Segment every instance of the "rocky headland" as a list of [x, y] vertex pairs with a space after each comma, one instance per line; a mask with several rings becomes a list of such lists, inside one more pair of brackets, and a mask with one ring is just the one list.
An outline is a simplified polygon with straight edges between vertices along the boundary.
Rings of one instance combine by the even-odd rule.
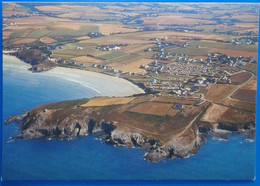
[[[131, 113], [130, 106], [131, 108], [136, 104], [140, 104], [140, 100], [145, 99], [144, 96], [138, 97], [126, 104], [119, 104], [104, 106], [83, 105], [91, 101], [88, 99], [83, 99], [56, 103], [38, 106], [24, 113], [20, 116], [12, 116], [4, 122], [7, 124], [13, 122], [19, 123], [20, 134], [11, 138], [21, 138], [26, 139], [46, 137], [47, 138], [75, 138], [79, 136], [84, 136], [93, 134], [97, 134], [103, 139], [104, 143], [116, 146], [139, 147], [146, 152], [144, 158], [149, 161], [157, 162], [167, 158], [171, 158], [178, 157], [183, 158], [196, 153], [204, 142], [207, 135], [225, 139], [229, 133], [247, 133], [250, 138], [254, 138], [255, 128], [255, 122], [230, 123], [219, 122], [215, 123], [200, 121], [210, 104], [206, 103], [199, 108], [200, 112], [198, 112], [191, 118], [185, 113], [180, 113], [172, 118], [172, 125], [175, 125], [174, 120], [178, 119], [185, 123], [176, 124], [176, 128], [166, 128], [169, 126], [163, 125], [165, 121], [161, 122], [160, 126], [152, 127], [151, 129], [146, 127], [146, 123], [151, 121], [141, 114], [141, 116]], [[195, 113], [197, 108], [192, 108]], [[158, 118], [163, 121], [166, 118]], [[140, 122], [135, 125], [137, 119]], [[116, 118], [123, 118], [121, 121]], [[125, 108], [127, 104], [129, 108]], [[169, 122], [168, 117], [166, 122]], [[191, 119], [186, 121], [187, 118]]]

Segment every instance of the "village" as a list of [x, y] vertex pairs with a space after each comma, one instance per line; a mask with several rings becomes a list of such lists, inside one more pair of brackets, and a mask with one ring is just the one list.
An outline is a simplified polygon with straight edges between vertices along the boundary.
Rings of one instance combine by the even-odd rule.
[[[154, 60], [148, 65], [142, 65], [139, 67], [146, 70], [146, 74], [137, 74], [132, 72], [126, 73], [123, 71], [114, 69], [113, 67], [102, 65], [93, 64], [91, 68], [97, 68], [101, 70], [110, 72], [120, 77], [131, 80], [136, 84], [140, 84], [150, 91], [150, 92], [162, 94], [174, 94], [178, 96], [198, 96], [197, 92], [202, 93], [209, 85], [217, 83], [226, 84], [233, 84], [229, 76], [245, 71], [239, 68], [245, 63], [249, 63], [250, 62], [255, 63], [256, 61], [251, 58], [236, 57], [236, 58], [216, 53], [209, 53], [206, 60], [198, 59], [200, 60], [190, 59], [181, 60], [170, 63], [165, 63], [164, 61], [160, 61]], [[140, 79], [136, 81], [135, 79]], [[162, 79], [161, 77], [165, 77]]]
[[243, 38], [236, 38], [230, 42], [233, 44], [238, 45], [254, 45], [258, 40], [258, 38], [256, 37], [247, 37]]

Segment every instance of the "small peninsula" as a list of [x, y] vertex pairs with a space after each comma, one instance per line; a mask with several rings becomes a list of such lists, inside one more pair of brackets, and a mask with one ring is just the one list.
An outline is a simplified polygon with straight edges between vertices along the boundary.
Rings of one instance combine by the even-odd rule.
[[[20, 116], [12, 116], [4, 123], [17, 122], [22, 122], [19, 126], [21, 133], [13, 137], [26, 139], [46, 137], [47, 138], [72, 138], [94, 134], [99, 134], [98, 136], [103, 139], [105, 143], [117, 146], [139, 147], [146, 152], [144, 158], [149, 161], [157, 162], [167, 158], [171, 158], [178, 157], [183, 158], [196, 153], [205, 140], [207, 135], [223, 138], [227, 138], [227, 133], [247, 133], [250, 138], [254, 137], [255, 129], [254, 113], [247, 112], [240, 110], [217, 105], [209, 101], [198, 99], [187, 99], [148, 95], [143, 94], [129, 97], [97, 97], [90, 99], [82, 99], [71, 101], [67, 101], [38, 106]], [[221, 114], [221, 117], [217, 116]]]

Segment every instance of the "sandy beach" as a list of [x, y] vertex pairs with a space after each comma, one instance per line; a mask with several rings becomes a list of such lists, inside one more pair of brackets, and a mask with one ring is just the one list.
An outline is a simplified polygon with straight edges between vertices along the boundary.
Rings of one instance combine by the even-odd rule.
[[96, 92], [98, 96], [128, 96], [140, 93], [145, 93], [142, 89], [128, 81], [124, 79], [116, 77], [109, 76], [104, 74], [93, 72], [80, 70], [76, 69], [60, 67], [57, 67], [48, 71], [44, 72], [37, 73], [33, 73], [27, 70], [30, 66], [30, 65], [13, 56], [3, 55], [3, 69], [12, 68], [16, 68], [17, 70], [24, 71], [24, 73], [31, 73], [35, 76], [45, 76], [61, 78], [61, 80], [68, 81], [81, 85]]

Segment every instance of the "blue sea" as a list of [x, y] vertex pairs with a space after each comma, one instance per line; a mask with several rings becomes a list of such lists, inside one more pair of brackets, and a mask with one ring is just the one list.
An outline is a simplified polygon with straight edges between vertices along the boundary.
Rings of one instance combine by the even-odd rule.
[[[3, 180], [111, 180], [176, 180], [238, 180], [246, 180], [254, 178], [255, 148], [255, 143], [244, 139], [247, 137], [243, 135], [230, 135], [228, 141], [222, 141], [217, 139], [209, 138], [196, 155], [183, 159], [169, 159], [156, 163], [149, 163], [143, 159], [144, 151], [137, 148], [129, 149], [125, 147], [114, 148], [113, 146], [104, 144], [94, 136], [81, 137], [73, 140], [61, 140], [33, 139], [27, 140], [17, 139], [9, 141], [10, 137], [19, 133], [16, 123], [2, 126], [2, 176]], [[84, 86], [63, 79], [59, 77], [45, 76], [29, 73], [23, 68], [9, 68], [4, 62], [3, 79], [3, 120], [7, 119], [10, 115], [19, 114], [40, 104], [44, 104], [58, 101], [97, 96], [96, 92]]]

